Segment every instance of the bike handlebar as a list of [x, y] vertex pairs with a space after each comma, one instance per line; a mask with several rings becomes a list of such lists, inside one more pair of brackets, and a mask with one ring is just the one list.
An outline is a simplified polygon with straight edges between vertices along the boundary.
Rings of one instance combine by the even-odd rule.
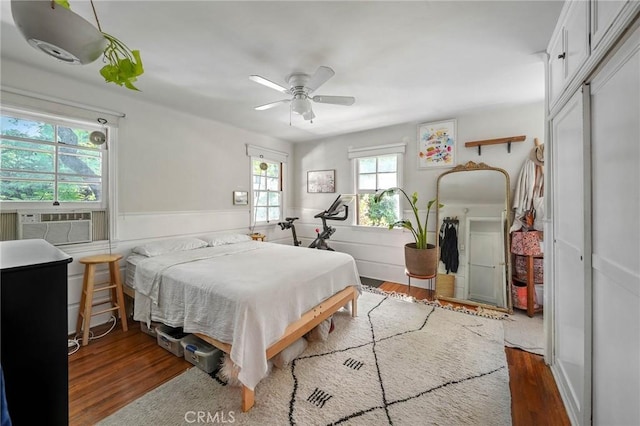
[[327, 214], [328, 212], [329, 211], [324, 211], [315, 215], [314, 218], [318, 218], [330, 220], [343, 221], [347, 219], [348, 217], [348, 206], [344, 205], [344, 215], [339, 217], [336, 215], [340, 212], [331, 213]]

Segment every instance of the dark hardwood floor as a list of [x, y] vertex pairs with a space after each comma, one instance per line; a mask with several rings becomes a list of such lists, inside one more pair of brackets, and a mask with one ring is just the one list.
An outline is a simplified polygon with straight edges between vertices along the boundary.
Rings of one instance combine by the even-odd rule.
[[[69, 357], [69, 425], [91, 425], [193, 366], [183, 359], [175, 356], [159, 346], [154, 338], [143, 333], [137, 323], [129, 322], [129, 332], [123, 332], [119, 324], [111, 333], [100, 339], [92, 341]], [[510, 383], [512, 399], [512, 417], [514, 425], [570, 425], [568, 418], [550, 370], [541, 356], [510, 348], [505, 348], [510, 374]], [[379, 288], [390, 291], [407, 292], [407, 286], [391, 283], [384, 283]], [[411, 286], [411, 295], [421, 299], [430, 295], [426, 290]], [[93, 331], [98, 334], [105, 330], [103, 326]]]

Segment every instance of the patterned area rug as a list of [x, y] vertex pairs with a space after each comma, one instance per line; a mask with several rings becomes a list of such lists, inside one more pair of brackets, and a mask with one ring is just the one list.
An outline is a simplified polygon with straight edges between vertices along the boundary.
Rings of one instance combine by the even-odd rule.
[[266, 425], [296, 424], [301, 425], [344, 424], [355, 425], [480, 424], [511, 425], [511, 402], [508, 370], [504, 349], [504, 334], [502, 321], [464, 314], [423, 303], [415, 303], [365, 291], [359, 299], [358, 318], [352, 318], [345, 310], [334, 314], [335, 329], [326, 341], [310, 343], [306, 351], [283, 370], [275, 368], [256, 388], [256, 406], [247, 413], [240, 412], [240, 389], [229, 386], [214, 373], [213, 378], [198, 369], [193, 368], [140, 398], [101, 422], [105, 425], [163, 425], [192, 424], [197, 422]]

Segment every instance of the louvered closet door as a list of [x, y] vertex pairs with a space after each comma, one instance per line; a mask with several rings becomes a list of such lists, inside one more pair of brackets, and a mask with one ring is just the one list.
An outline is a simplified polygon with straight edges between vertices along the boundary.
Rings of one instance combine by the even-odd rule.
[[593, 347], [593, 424], [639, 424], [640, 418], [640, 32], [638, 28], [591, 82], [592, 211]]
[[585, 379], [586, 368], [585, 355], [586, 336], [585, 307], [586, 285], [584, 259], [584, 206], [583, 175], [584, 171], [583, 106], [582, 92], [579, 90], [552, 121], [552, 166], [553, 184], [554, 270], [553, 282], [555, 305], [555, 369], [559, 387], [572, 406], [570, 412], [576, 413], [578, 417], [577, 422], [582, 424], [585, 413], [589, 412], [588, 402], [590, 398], [589, 392], [585, 392], [585, 388], [589, 385]]

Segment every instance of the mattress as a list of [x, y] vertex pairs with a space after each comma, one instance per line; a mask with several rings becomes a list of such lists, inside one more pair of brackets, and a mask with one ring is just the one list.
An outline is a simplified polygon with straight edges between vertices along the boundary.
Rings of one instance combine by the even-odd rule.
[[136, 254], [132, 254], [126, 258], [125, 273], [125, 285], [129, 286], [129, 287], [133, 288], [134, 284], [135, 272], [137, 263], [142, 260], [147, 259], [146, 256]]
[[355, 262], [349, 254], [253, 241], [228, 245], [203, 248], [142, 259], [131, 257], [127, 259], [127, 276], [132, 275], [136, 298], [134, 319], [147, 322], [156, 321], [175, 327], [183, 327], [186, 332], [199, 332], [232, 346], [231, 359], [240, 369], [239, 380], [251, 390], [268, 372], [266, 349], [282, 336], [287, 326], [322, 301], [350, 286], [355, 286], [360, 292], [361, 286]]

